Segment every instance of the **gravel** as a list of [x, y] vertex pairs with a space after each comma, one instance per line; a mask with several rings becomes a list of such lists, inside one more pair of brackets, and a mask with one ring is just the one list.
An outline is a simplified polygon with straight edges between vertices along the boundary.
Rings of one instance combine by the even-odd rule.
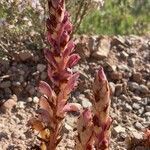
[[[96, 49], [96, 37], [91, 38], [92, 42], [88, 45], [87, 36], [85, 42], [79, 45], [80, 50], [76, 50], [81, 54], [82, 59], [78, 65], [72, 71], [79, 71], [81, 75], [80, 76], [78, 87], [72, 94], [69, 99], [69, 102], [79, 102], [84, 108], [91, 107], [90, 99], [92, 94], [92, 86], [95, 70], [99, 68], [100, 65], [104, 67], [111, 89], [111, 110], [110, 114], [114, 120], [112, 126], [111, 150], [126, 150], [126, 139], [129, 137], [133, 137], [137, 139], [141, 139], [143, 134], [143, 130], [149, 126], [150, 118], [150, 82], [149, 75], [150, 71], [149, 52], [147, 43], [143, 42], [149, 39], [148, 37], [127, 36], [129, 37], [111, 37], [113, 45], [106, 45], [109, 49], [106, 55], [94, 58], [92, 54]], [[37, 142], [34, 137], [36, 137], [26, 125], [30, 117], [34, 115], [39, 99], [40, 95], [37, 87], [40, 80], [47, 81], [46, 65], [44, 60], [40, 59], [41, 55], [33, 57], [33, 54], [26, 51], [19, 55], [21, 59], [18, 61], [0, 61], [2, 66], [0, 70], [0, 104], [5, 100], [5, 102], [2, 106], [0, 105], [0, 122], [1, 122], [0, 127], [0, 149], [4, 150], [9, 149], [18, 149], [25, 150]], [[77, 133], [73, 131], [76, 126], [77, 114], [68, 114], [66, 120], [65, 118], [64, 134], [63, 138], [58, 147], [61, 149], [73, 150], [74, 144], [74, 135]], [[88, 49], [84, 50], [86, 46], [92, 47], [93, 51]], [[143, 50], [141, 50], [141, 45], [145, 45]], [[124, 43], [127, 38], [129, 44]], [[2, 108], [6, 108], [4, 113], [2, 112]], [[104, 47], [100, 46], [99, 51]], [[94, 45], [90, 45], [93, 41]], [[116, 38], [119, 43], [116, 43]], [[14, 98], [11, 97], [15, 94]], [[10, 101], [12, 105], [10, 107]], [[103, 42], [108, 43], [104, 40]]]

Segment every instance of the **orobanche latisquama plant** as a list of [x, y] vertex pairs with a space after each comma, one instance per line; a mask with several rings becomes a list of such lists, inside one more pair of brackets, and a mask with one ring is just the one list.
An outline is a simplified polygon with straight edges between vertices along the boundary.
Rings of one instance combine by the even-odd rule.
[[93, 88], [93, 96], [91, 100], [92, 104], [92, 109], [88, 108], [84, 110], [83, 111], [80, 116], [78, 120], [77, 128], [78, 134], [76, 140], [76, 150], [107, 150], [109, 149], [110, 131], [110, 127], [112, 120], [109, 115], [110, 105], [110, 91], [107, 79], [105, 75], [102, 67], [100, 67], [100, 68], [96, 74], [96, 75]]
[[74, 42], [70, 39], [70, 35], [72, 31], [72, 25], [69, 19], [69, 15], [65, 8], [65, 4], [64, 0], [48, 0], [49, 17], [46, 22], [47, 26], [47, 32], [46, 36], [47, 40], [51, 47], [50, 49], [48, 48], [45, 49], [44, 52], [45, 57], [48, 63], [48, 73], [49, 81], [45, 82], [46, 81], [41, 81], [39, 85], [39, 90], [42, 94], [39, 103], [39, 108], [37, 111], [38, 116], [29, 120], [29, 124], [34, 130], [38, 131], [40, 136], [39, 139], [41, 139], [41, 150], [55, 150], [62, 138], [60, 134], [62, 127], [62, 122], [65, 116], [68, 111], [78, 111], [81, 105], [72, 103], [67, 103], [69, 95], [76, 85], [79, 74], [77, 73], [73, 73], [71, 69], [78, 61], [80, 58], [78, 54], [74, 54]]

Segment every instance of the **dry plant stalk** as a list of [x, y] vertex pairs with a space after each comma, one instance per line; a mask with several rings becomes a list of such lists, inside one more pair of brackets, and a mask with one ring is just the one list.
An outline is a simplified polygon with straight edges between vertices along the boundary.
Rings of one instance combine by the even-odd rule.
[[87, 109], [83, 111], [78, 120], [78, 128], [77, 126], [78, 135], [76, 139], [76, 150], [80, 149], [81, 150], [95, 150], [93, 149], [100, 150], [107, 150], [109, 149], [110, 131], [110, 127], [112, 120], [109, 115], [110, 107], [110, 101], [111, 103], [110, 96], [110, 92], [108, 82], [103, 70], [104, 69], [100, 67], [100, 68], [96, 74], [96, 75], [93, 88], [93, 99], [91, 100], [92, 104], [92, 108], [91, 109]]
[[70, 39], [70, 35], [72, 31], [72, 25], [69, 19], [69, 15], [65, 8], [65, 4], [64, 0], [48, 0], [49, 17], [46, 22], [47, 26], [47, 35], [46, 35], [48, 43], [51, 45], [51, 49], [47, 48], [43, 51], [46, 59], [48, 63], [48, 73], [49, 81], [45, 82], [46, 81], [41, 81], [39, 85], [39, 91], [43, 94], [40, 99], [39, 104], [39, 110], [37, 110], [38, 116], [31, 119], [28, 124], [35, 130], [39, 132], [41, 143], [41, 150], [55, 150], [62, 138], [62, 136], [60, 135], [63, 123], [62, 122], [65, 116], [68, 111], [79, 111], [81, 106], [79, 104], [71, 103], [67, 103], [69, 95], [76, 85], [79, 74], [77, 73], [73, 73], [71, 69], [77, 63], [80, 58], [78, 54], [73, 54], [74, 50], [74, 42]]

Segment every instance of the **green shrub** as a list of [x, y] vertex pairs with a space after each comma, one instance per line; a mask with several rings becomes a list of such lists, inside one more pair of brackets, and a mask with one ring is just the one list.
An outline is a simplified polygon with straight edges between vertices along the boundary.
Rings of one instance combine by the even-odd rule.
[[144, 34], [149, 32], [150, 27], [149, 22], [150, 24], [150, 17], [149, 13], [150, 7], [150, 1], [148, 0], [141, 1], [139, 0], [106, 0], [105, 3], [104, 7], [100, 11], [98, 10], [90, 12], [84, 19], [82, 23], [78, 32], [79, 34], [83, 33], [96, 34], [107, 34], [111, 35], [116, 34]]

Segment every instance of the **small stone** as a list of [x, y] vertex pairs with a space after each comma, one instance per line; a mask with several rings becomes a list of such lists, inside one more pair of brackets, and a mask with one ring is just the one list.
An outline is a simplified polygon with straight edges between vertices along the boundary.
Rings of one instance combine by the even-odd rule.
[[91, 102], [89, 102], [89, 100], [85, 98], [84, 99], [83, 98], [81, 102], [83, 107], [84, 108], [88, 108], [92, 106]]
[[17, 82], [13, 82], [12, 85], [15, 86], [21, 86], [21, 84], [18, 80]]
[[136, 59], [134, 58], [132, 58], [128, 60], [128, 63], [130, 67], [134, 67], [136, 62]]
[[66, 148], [72, 150], [70, 149], [74, 149], [75, 145], [75, 144], [72, 140], [68, 139], [67, 142]]
[[66, 122], [63, 129], [64, 133], [68, 134], [69, 132], [73, 130], [73, 128], [68, 124]]
[[18, 124], [22, 121], [19, 120], [19, 117], [18, 119], [15, 115], [13, 118], [12, 116], [13, 121], [17, 124]]
[[9, 81], [5, 81], [0, 84], [0, 88], [7, 88], [11, 87], [11, 82]]
[[66, 120], [67, 124], [73, 128], [74, 128], [75, 124], [75, 118], [71, 117], [67, 117]]
[[23, 70], [19, 70], [19, 74], [22, 75], [26, 74], [25, 73], [25, 71]]
[[91, 51], [94, 51], [96, 46], [96, 38], [98, 37], [91, 36], [90, 38], [89, 36], [88, 46]]
[[150, 90], [150, 82], [148, 80], [147, 85], [147, 86]]
[[139, 139], [139, 140], [143, 138], [143, 137], [142, 133], [140, 133], [134, 130], [133, 132], [132, 130], [132, 136], [137, 139]]
[[150, 106], [146, 106], [145, 108], [146, 112], [150, 112]]
[[9, 138], [7, 133], [2, 131], [1, 133], [0, 131], [0, 141], [3, 139], [7, 139], [8, 141]]
[[144, 115], [147, 117], [150, 117], [150, 112], [146, 112]]
[[27, 100], [27, 102], [32, 102], [33, 101], [32, 97], [28, 97]]
[[120, 125], [119, 125], [113, 128], [113, 133], [116, 137], [119, 133], [125, 133], [125, 128]]
[[84, 108], [91, 107], [92, 103], [91, 105], [91, 101], [90, 103], [89, 101], [85, 96], [84, 94], [80, 94], [79, 97], [79, 101]]
[[22, 140], [26, 140], [26, 136], [23, 134], [20, 135], [22, 136], [18, 137]]
[[121, 94], [123, 89], [122, 84], [117, 84], [115, 88], [115, 95], [118, 96]]
[[136, 83], [140, 83], [142, 80], [142, 74], [138, 72], [136, 72], [132, 74], [132, 77], [133, 81], [138, 82]]
[[[114, 37], [113, 38], [111, 43], [114, 47], [114, 45], [121, 45], [125, 47], [126, 46], [125, 41], [125, 39], [121, 36], [116, 36]], [[120, 49], [119, 48], [119, 50], [120, 50]]]
[[117, 80], [121, 80], [123, 77], [121, 72], [112, 72], [110, 75], [111, 79], [116, 81]]
[[23, 50], [25, 51], [20, 51], [19, 54], [20, 59], [23, 61], [29, 60], [29, 59], [33, 58], [33, 54], [29, 51], [27, 51]]
[[24, 82], [24, 76], [21, 75], [19, 78], [19, 82], [22, 83]]
[[133, 96], [132, 99], [132, 101], [136, 102], [141, 101], [141, 97], [137, 96]]
[[140, 84], [140, 92], [145, 94], [149, 93], [149, 91], [148, 87], [142, 84], [141, 86]]
[[0, 59], [0, 63], [3, 67], [4, 66], [5, 69], [8, 69], [10, 66], [10, 60], [7, 58], [1, 57]]
[[11, 92], [10, 88], [5, 88], [4, 90], [5, 92], [6, 97], [7, 96], [11, 96], [12, 94], [12, 90]]
[[137, 130], [141, 130], [143, 127], [141, 123], [137, 122], [134, 124], [134, 125]]
[[12, 98], [11, 98], [7, 100], [1, 107], [2, 110], [7, 111], [10, 113], [12, 109], [16, 106], [17, 102], [17, 100]]
[[25, 107], [25, 102], [21, 101], [19, 101], [17, 105], [19, 107], [17, 108], [24, 109]]
[[[120, 134], [121, 138], [125, 139], [127, 136], [127, 134], [122, 132]], [[124, 150], [126, 150], [125, 148]]]
[[36, 104], [38, 104], [39, 100], [39, 98], [35, 96], [34, 98], [33, 96], [33, 102]]
[[112, 95], [115, 93], [115, 84], [113, 82], [109, 82], [109, 84]]
[[12, 132], [14, 133], [11, 133], [11, 137], [14, 138], [18, 138], [19, 137], [17, 133], [16, 132]]
[[139, 114], [143, 114], [144, 110], [144, 108], [142, 107], [138, 110]]
[[35, 87], [33, 86], [32, 85], [29, 91], [30, 95], [34, 95], [35, 93]]
[[119, 98], [124, 101], [128, 101], [128, 97], [126, 95], [122, 94]]
[[18, 101], [18, 99], [17, 95], [13, 94], [11, 97], [14, 101]]
[[131, 91], [135, 91], [135, 90], [139, 91], [140, 89], [139, 83], [138, 85], [136, 82], [129, 82], [129, 88]]
[[136, 110], [140, 109], [142, 107], [137, 103], [133, 103], [133, 106], [132, 107]]
[[127, 112], [132, 110], [132, 108], [127, 102], [124, 106], [125, 111], [127, 111]]
[[130, 71], [129, 67], [127, 65], [123, 64], [119, 65], [118, 64], [118, 69], [122, 71]]
[[105, 69], [106, 67], [108, 71], [111, 72], [116, 72], [116, 67], [117, 69], [116, 65], [112, 64], [114, 63], [107, 62], [105, 64], [104, 62]]
[[127, 60], [127, 58], [130, 56], [124, 51], [122, 51], [120, 55], [122, 59]]
[[42, 72], [46, 69], [46, 65], [42, 64], [38, 64], [37, 67], [37, 71]]
[[47, 77], [47, 73], [46, 72], [42, 72], [40, 76], [41, 80], [45, 80]]

